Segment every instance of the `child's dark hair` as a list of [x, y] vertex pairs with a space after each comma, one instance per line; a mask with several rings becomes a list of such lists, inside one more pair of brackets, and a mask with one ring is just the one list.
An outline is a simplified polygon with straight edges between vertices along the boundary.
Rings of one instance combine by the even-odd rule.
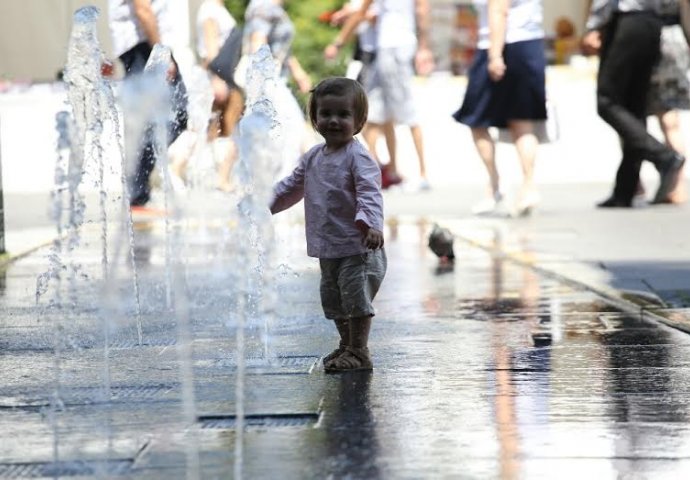
[[328, 95], [349, 96], [353, 99], [353, 103], [355, 119], [355, 134], [359, 133], [365, 124], [368, 114], [368, 100], [365, 92], [360, 83], [354, 80], [344, 77], [329, 77], [319, 82], [310, 92], [311, 94], [308, 105], [309, 118], [313, 127], [317, 130], [317, 111], [319, 98]]

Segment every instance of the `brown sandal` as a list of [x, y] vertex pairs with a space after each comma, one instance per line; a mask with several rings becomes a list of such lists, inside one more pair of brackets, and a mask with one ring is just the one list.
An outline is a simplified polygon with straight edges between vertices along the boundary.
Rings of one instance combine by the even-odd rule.
[[348, 346], [342, 354], [334, 359], [327, 365], [325, 365], [325, 370], [327, 373], [331, 373], [366, 370], [372, 370], [373, 366], [368, 348], [357, 348]]
[[327, 367], [329, 363], [338, 357], [343, 353], [344, 353], [347, 347], [346, 345], [341, 342], [338, 347], [327, 355], [323, 357], [322, 361], [325, 367]]

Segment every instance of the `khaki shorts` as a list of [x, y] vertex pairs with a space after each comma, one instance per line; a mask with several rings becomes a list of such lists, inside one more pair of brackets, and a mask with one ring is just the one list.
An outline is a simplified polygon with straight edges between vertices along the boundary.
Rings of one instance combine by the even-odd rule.
[[375, 311], [372, 305], [372, 301], [377, 293], [385, 275], [387, 267], [387, 259], [384, 249], [379, 249], [362, 254], [334, 259], [320, 259], [321, 279], [320, 289], [322, 306], [326, 319], [348, 319], [374, 315]]
[[412, 92], [414, 73], [413, 65], [415, 54], [415, 48], [393, 48], [379, 49], [371, 67], [367, 69], [367, 73], [363, 81], [369, 102], [368, 123], [381, 124], [391, 120], [396, 124], [411, 126], [418, 125], [417, 113]]

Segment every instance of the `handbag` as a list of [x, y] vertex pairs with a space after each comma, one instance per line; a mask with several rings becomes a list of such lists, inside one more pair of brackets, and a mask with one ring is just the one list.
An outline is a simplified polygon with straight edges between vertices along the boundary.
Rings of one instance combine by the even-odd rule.
[[[226, 82], [232, 88], [244, 88], [246, 81], [246, 77], [249, 60], [248, 56], [242, 53], [242, 45], [243, 35], [242, 28], [238, 26], [232, 30], [223, 44], [215, 58], [209, 63], [208, 69]], [[239, 71], [241, 67], [242, 72]]]

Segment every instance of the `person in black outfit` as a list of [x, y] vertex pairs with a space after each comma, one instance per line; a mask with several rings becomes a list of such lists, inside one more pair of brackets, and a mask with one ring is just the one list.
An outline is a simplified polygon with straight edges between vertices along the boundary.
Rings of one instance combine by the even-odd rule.
[[[168, 5], [171, 0], [109, 0], [109, 20], [115, 53], [123, 65], [126, 78], [143, 72], [154, 45], [163, 41], [159, 23], [162, 15], [169, 15]], [[152, 127], [149, 126], [144, 134], [137, 166], [133, 173], [127, 174], [131, 208], [141, 208], [150, 201], [149, 177], [155, 165], [155, 156]], [[173, 67], [169, 72], [168, 80], [172, 89], [171, 99], [173, 112], [173, 117], [168, 124], [168, 147], [187, 127], [187, 92], [177, 64], [173, 58]]]
[[682, 156], [647, 132], [646, 123], [646, 105], [652, 71], [660, 55], [660, 37], [665, 18], [663, 8], [665, 3], [673, 2], [618, 0], [590, 0], [590, 15], [587, 25], [589, 31], [583, 39], [583, 48], [589, 52], [600, 51], [600, 62], [597, 83], [597, 108], [599, 115], [620, 135], [623, 156], [617, 172], [614, 189], [611, 196], [596, 205], [603, 208], [628, 208], [633, 206], [632, 201], [638, 185], [641, 162], [645, 160], [652, 162], [660, 174], [660, 183], [652, 203], [664, 203], [685, 160]]
[[[128, 185], [130, 189], [130, 207], [140, 207], [145, 205], [149, 202], [151, 194], [150, 181], [150, 176], [155, 166], [156, 158], [154, 147], [154, 134], [153, 127], [149, 125], [144, 133], [137, 168], [128, 178]], [[188, 100], [187, 90], [174, 58], [172, 58], [173, 66], [169, 72], [168, 79], [171, 86], [171, 99], [173, 115], [167, 126], [167, 143], [169, 147], [187, 127], [188, 119], [188, 114], [187, 110]], [[133, 56], [133, 62], [139, 67], [142, 58], [145, 65], [152, 49], [148, 44], [139, 44], [136, 48], [141, 50]], [[125, 58], [131, 50], [119, 57], [127, 69], [127, 64]], [[143, 71], [143, 67], [138, 71], [134, 69], [126, 70], [129, 74], [133, 72], [138, 73]]]

